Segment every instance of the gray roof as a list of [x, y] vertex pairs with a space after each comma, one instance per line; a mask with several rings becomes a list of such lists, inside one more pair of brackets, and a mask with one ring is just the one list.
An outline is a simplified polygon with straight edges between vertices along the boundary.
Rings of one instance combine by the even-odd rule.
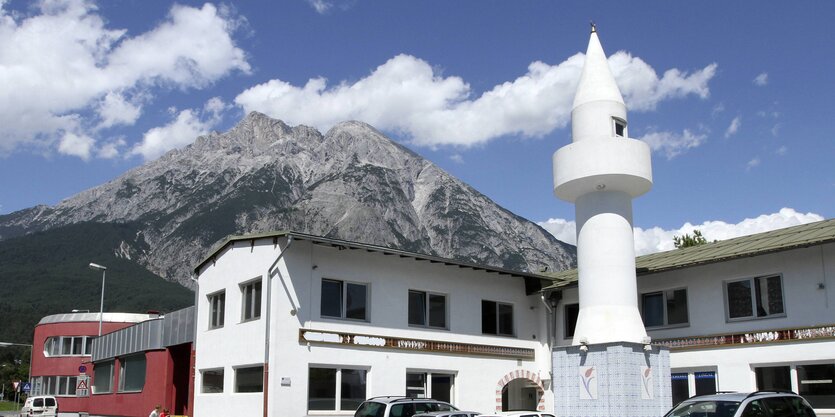
[[[835, 242], [835, 218], [821, 221], [711, 243], [641, 256], [636, 258], [636, 271], [638, 276], [707, 264], [783, 251]], [[574, 269], [548, 275], [554, 283], [544, 289], [554, 289], [576, 284], [578, 270]]]

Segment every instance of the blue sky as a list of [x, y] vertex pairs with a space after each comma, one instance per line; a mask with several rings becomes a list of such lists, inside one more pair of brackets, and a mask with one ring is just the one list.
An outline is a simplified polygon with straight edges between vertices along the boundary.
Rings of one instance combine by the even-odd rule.
[[643, 253], [671, 247], [671, 235], [700, 228], [709, 239], [720, 239], [832, 217], [835, 204], [835, 126], [832, 122], [835, 96], [834, 2], [642, 2], [625, 6], [620, 2], [545, 2], [423, 1], [417, 2], [297, 0], [220, 3], [125, 1], [0, 1], [0, 214], [42, 204], [52, 205], [80, 191], [99, 185], [166, 151], [188, 145], [199, 133], [227, 130], [253, 109], [293, 124], [308, 124], [324, 131], [339, 120], [356, 119], [370, 123], [517, 214], [543, 225], [558, 237], [572, 243], [574, 208], [552, 195], [551, 153], [570, 142], [570, 106], [589, 35], [589, 20], [594, 20], [629, 109], [630, 136], [649, 142], [653, 150], [654, 189], [634, 202], [637, 248]]

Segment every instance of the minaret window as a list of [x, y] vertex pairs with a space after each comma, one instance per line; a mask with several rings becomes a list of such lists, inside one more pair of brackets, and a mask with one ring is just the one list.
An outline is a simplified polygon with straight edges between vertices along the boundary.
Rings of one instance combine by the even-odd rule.
[[626, 121], [618, 118], [612, 117], [613, 123], [614, 135], [617, 137], [626, 137]]

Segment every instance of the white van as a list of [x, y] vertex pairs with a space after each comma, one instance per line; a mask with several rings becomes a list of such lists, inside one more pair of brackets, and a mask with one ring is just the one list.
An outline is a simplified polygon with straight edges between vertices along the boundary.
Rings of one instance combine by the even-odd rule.
[[56, 417], [58, 413], [58, 406], [56, 398], [52, 396], [30, 396], [26, 401], [20, 412], [20, 417], [32, 417], [36, 416], [43, 417]]

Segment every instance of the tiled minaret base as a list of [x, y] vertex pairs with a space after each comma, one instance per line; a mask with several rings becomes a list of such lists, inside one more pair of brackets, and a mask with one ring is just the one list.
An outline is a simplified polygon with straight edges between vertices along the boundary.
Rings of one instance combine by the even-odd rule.
[[553, 382], [555, 414], [559, 417], [660, 417], [671, 408], [671, 390], [669, 349], [652, 345], [651, 351], [645, 351], [643, 344], [623, 342], [587, 345], [588, 351], [582, 352], [579, 345], [553, 348]]

